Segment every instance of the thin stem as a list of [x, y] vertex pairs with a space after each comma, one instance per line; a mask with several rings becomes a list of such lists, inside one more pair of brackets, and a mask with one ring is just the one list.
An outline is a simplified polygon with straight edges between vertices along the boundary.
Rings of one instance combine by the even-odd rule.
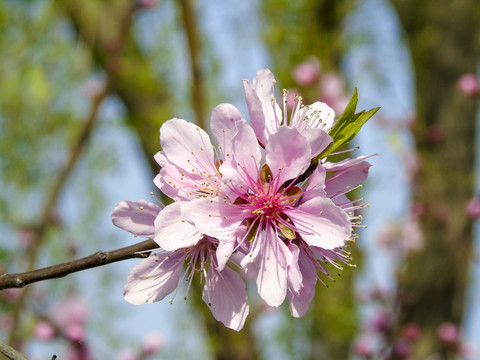
[[146, 258], [150, 255], [150, 251], [159, 247], [151, 238], [147, 240], [130, 246], [107, 252], [99, 251], [93, 254], [76, 260], [22, 273], [0, 275], [0, 290], [11, 288], [21, 288], [29, 284], [45, 280], [60, 278], [76, 272], [97, 267], [116, 262], [134, 258]]

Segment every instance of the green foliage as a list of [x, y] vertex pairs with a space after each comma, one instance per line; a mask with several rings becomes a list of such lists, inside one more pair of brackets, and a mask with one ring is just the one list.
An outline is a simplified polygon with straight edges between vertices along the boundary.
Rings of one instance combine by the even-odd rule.
[[333, 142], [319, 156], [319, 158], [324, 158], [350, 141], [355, 137], [362, 127], [380, 108], [378, 107], [372, 109], [367, 112], [363, 109], [360, 113], [355, 113], [358, 100], [358, 94], [356, 89], [355, 89], [351, 99], [345, 110], [328, 134], [333, 138]]

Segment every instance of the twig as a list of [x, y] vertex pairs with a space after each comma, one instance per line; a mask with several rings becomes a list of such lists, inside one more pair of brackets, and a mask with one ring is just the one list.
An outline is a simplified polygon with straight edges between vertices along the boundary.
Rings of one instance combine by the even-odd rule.
[[0, 275], [0, 290], [11, 288], [21, 288], [29, 284], [40, 281], [64, 277], [72, 273], [124, 260], [135, 258], [145, 258], [149, 256], [149, 251], [158, 248], [158, 245], [151, 239], [130, 246], [107, 252], [100, 251], [86, 257], [68, 262], [47, 267], [40, 269], [14, 274], [8, 274]]
[[4, 355], [7, 359], [14, 360], [28, 360], [26, 357], [16, 350], [4, 342], [0, 339], [0, 353]]

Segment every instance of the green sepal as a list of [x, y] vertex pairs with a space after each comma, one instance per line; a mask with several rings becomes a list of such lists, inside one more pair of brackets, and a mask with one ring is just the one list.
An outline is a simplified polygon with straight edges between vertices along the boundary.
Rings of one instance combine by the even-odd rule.
[[351, 99], [343, 113], [329, 132], [329, 135], [333, 138], [333, 142], [319, 155], [312, 161], [318, 164], [318, 160], [325, 157], [353, 139], [357, 134], [361, 128], [380, 108], [380, 107], [373, 108], [367, 112], [364, 110], [358, 113], [355, 112], [358, 101], [358, 94], [357, 89], [355, 89]]

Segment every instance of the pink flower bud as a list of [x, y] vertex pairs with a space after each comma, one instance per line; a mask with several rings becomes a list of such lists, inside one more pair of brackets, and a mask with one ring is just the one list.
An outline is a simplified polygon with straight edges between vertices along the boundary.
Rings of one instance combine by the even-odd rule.
[[85, 338], [85, 333], [84, 328], [81, 324], [77, 323], [73, 323], [68, 325], [65, 329], [65, 336], [70, 340], [74, 342], [82, 342]]
[[372, 346], [370, 342], [366, 339], [361, 339], [357, 341], [354, 347], [354, 350], [357, 355], [364, 356], [370, 356], [372, 352]]
[[52, 339], [56, 336], [56, 332], [55, 329], [49, 322], [45, 321], [39, 321], [35, 326], [33, 332], [35, 337], [40, 340], [47, 341]]
[[144, 341], [142, 346], [142, 350], [145, 355], [152, 355], [158, 352], [159, 352], [163, 345], [163, 337], [160, 333], [156, 332], [153, 332], [148, 335]]
[[450, 322], [444, 322], [438, 327], [437, 331], [437, 335], [439, 339], [443, 342], [447, 344], [454, 344], [458, 342], [460, 337], [460, 330], [458, 326]]
[[403, 327], [402, 332], [404, 337], [409, 340], [414, 341], [418, 340], [421, 337], [422, 333], [421, 329], [417, 324], [413, 323], [408, 323]]
[[469, 217], [473, 219], [477, 219], [480, 218], [480, 199], [477, 197], [475, 197], [471, 199], [470, 200], [467, 204], [466, 208], [466, 212]]
[[401, 358], [405, 358], [409, 355], [411, 351], [412, 345], [410, 341], [406, 339], [400, 339], [395, 342], [393, 349], [394, 354]]
[[294, 68], [293, 73], [294, 80], [301, 86], [309, 86], [313, 84], [318, 81], [321, 69], [320, 61], [315, 57], [310, 57], [305, 61]]
[[460, 91], [464, 94], [468, 96], [477, 96], [479, 93], [479, 84], [476, 75], [471, 73], [466, 73], [460, 77], [457, 84]]
[[391, 315], [386, 311], [382, 309], [383, 310], [378, 310], [374, 316], [372, 321], [370, 325], [370, 327], [373, 332], [380, 333], [384, 333], [390, 329], [391, 323]]

